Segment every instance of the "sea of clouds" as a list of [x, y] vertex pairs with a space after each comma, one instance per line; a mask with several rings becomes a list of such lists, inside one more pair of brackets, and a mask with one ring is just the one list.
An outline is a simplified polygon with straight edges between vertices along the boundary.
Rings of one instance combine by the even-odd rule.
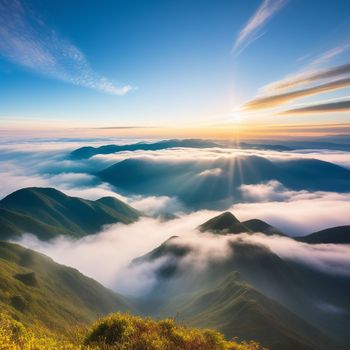
[[[143, 157], [155, 159], [166, 159], [173, 162], [186, 160], [190, 161], [214, 160], [220, 157], [231, 157], [245, 155], [258, 155], [267, 159], [315, 158], [335, 163], [344, 167], [350, 167], [350, 154], [345, 152], [322, 150], [318, 151], [312, 150], [285, 152], [233, 149], [229, 148], [191, 149], [175, 149], [156, 151], [121, 152], [117, 154], [105, 155], [98, 155], [86, 160], [73, 160], [68, 157], [69, 152], [83, 145], [100, 145], [107, 142], [103, 140], [89, 141], [83, 140], [29, 140], [19, 143], [4, 142], [0, 144], [0, 199], [20, 188], [33, 186], [46, 187], [54, 187], [70, 195], [90, 199], [95, 199], [105, 196], [114, 196], [127, 202], [144, 213], [155, 217], [143, 217], [137, 222], [130, 225], [117, 224], [106, 227], [99, 233], [77, 240], [60, 237], [50, 242], [42, 242], [29, 233], [21, 239], [19, 243], [48, 255], [58, 262], [77, 268], [83, 273], [120, 292], [134, 291], [151, 286], [154, 281], [153, 268], [145, 266], [142, 275], [130, 275], [127, 267], [131, 260], [150, 251], [172, 236], [176, 235], [190, 240], [198, 247], [202, 247], [206, 255], [215, 252], [224, 257], [228, 240], [238, 238], [229, 236], [218, 238], [198, 236], [196, 227], [220, 212], [213, 210], [188, 211], [177, 198], [164, 196], [130, 196], [118, 193], [112, 186], [97, 179], [93, 174], [119, 161], [132, 157]], [[292, 191], [276, 181], [271, 181], [254, 185], [242, 185], [240, 189], [244, 200], [227, 209], [242, 221], [248, 219], [257, 218], [265, 221], [290, 235], [302, 235], [329, 227], [349, 224], [350, 202], [350, 193], [297, 191]], [[265, 245], [281, 257], [288, 259], [296, 259], [312, 265], [317, 268], [338, 273], [345, 273], [350, 270], [349, 246], [321, 245], [310, 246], [289, 238], [241, 235], [241, 239]], [[175, 214], [176, 218], [169, 221], [163, 221], [155, 216], [163, 213]]]

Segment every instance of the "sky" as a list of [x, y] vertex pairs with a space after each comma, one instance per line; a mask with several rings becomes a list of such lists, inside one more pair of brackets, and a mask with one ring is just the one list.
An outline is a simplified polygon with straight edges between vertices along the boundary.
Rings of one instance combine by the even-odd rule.
[[122, 135], [228, 137], [240, 135], [248, 137], [299, 134], [312, 135], [350, 133], [350, 2], [346, 0], [219, 0], [215, 1], [197, 0], [148, 0], [85, 1], [49, 0], [0, 0], [0, 131], [61, 130], [61, 134], [87, 131], [92, 134]]

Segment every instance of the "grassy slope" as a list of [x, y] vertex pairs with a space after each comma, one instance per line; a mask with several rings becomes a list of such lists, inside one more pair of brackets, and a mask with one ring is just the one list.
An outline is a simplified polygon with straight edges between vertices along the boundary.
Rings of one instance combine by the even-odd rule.
[[327, 349], [328, 343], [323, 343], [324, 339], [320, 332], [279, 304], [258, 292], [235, 275], [231, 274], [215, 286], [202, 290], [191, 295], [183, 296], [176, 301], [177, 317], [187, 321], [190, 325], [214, 328], [225, 334], [228, 338], [236, 336], [240, 339], [250, 340], [255, 339], [263, 345], [272, 349], [295, 350]]
[[91, 322], [99, 316], [118, 310], [125, 310], [129, 308], [128, 304], [124, 298], [107, 289], [92, 279], [85, 276], [75, 269], [58, 264], [51, 259], [43, 255], [15, 244], [0, 241], [0, 310], [28, 325], [36, 324], [55, 329], [63, 329], [74, 324], [81, 324]]
[[107, 197], [102, 198], [96, 201], [87, 200], [76, 197], [70, 197], [52, 188], [27, 188], [16, 191], [0, 201], [0, 224], [1, 228], [0, 239], [9, 239], [27, 232], [35, 234], [41, 239], [49, 239], [61, 234], [75, 237], [79, 237], [98, 232], [103, 225], [116, 223], [119, 222], [127, 224], [135, 221], [139, 218], [140, 213], [131, 207], [115, 198]]

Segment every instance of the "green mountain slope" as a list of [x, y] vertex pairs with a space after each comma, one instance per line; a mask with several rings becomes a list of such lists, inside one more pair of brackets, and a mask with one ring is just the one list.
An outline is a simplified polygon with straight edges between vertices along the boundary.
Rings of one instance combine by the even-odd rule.
[[72, 325], [83, 324], [94, 321], [99, 316], [118, 310], [126, 310], [130, 308], [126, 300], [122, 297], [107, 289], [92, 279], [85, 276], [75, 269], [55, 263], [52, 259], [36, 252], [8, 242], [0, 242], [0, 307], [2, 312], [7, 314], [27, 325], [40, 325], [50, 329], [63, 330]]
[[[233, 257], [226, 261], [216, 262], [207, 262], [205, 267], [199, 267], [184, 262], [197, 260], [191, 257], [192, 252], [190, 247], [181, 244], [181, 238], [173, 237], [163, 244], [144, 256], [133, 261], [133, 266], [153, 262], [157, 267], [155, 273], [157, 280], [156, 285], [139, 305], [145, 314], [150, 314], [155, 317], [174, 316], [180, 320], [195, 326], [215, 328], [224, 333], [226, 337], [238, 336], [242, 340], [249, 340], [254, 339], [273, 350], [286, 349], [290, 350], [297, 349], [303, 350], [312, 349], [338, 349], [337, 345], [326, 336], [316, 327], [302, 317], [297, 315], [276, 298], [272, 298], [263, 284], [264, 282], [278, 293], [286, 289], [294, 295], [298, 301], [300, 294], [296, 292], [298, 286], [294, 285], [294, 271], [287, 266], [278, 257], [259, 247], [240, 245], [234, 246]], [[255, 287], [251, 286], [255, 279]]]
[[247, 340], [254, 338], [264, 345], [272, 349], [295, 350], [327, 349], [327, 346], [322, 341], [328, 342], [319, 331], [289, 311], [278, 303], [266, 297], [255, 290], [241, 279], [237, 273], [229, 273], [225, 279], [217, 284], [198, 293], [194, 293], [190, 296], [184, 296], [176, 301], [176, 316], [191, 325], [214, 328], [224, 333], [227, 338], [236, 337]]
[[342, 226], [334, 227], [326, 229], [310, 234], [306, 236], [295, 238], [299, 241], [308, 243], [313, 244], [328, 244], [326, 243], [335, 244], [350, 244], [350, 225]]
[[139, 217], [140, 213], [128, 205], [113, 197], [105, 197], [95, 201], [86, 200], [76, 197], [71, 197], [53, 188], [24, 188], [9, 195], [0, 201], [0, 224], [1, 228], [0, 235], [0, 239], [11, 239], [23, 233], [31, 233], [36, 235], [41, 239], [45, 240], [50, 239], [58, 235], [66, 235], [74, 237], [80, 237], [98, 232], [104, 225], [120, 222], [126, 224], [136, 221]]

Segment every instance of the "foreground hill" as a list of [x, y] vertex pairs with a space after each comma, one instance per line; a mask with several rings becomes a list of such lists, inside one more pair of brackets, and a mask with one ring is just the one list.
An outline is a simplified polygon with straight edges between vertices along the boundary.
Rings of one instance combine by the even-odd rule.
[[299, 241], [308, 243], [313, 244], [325, 244], [329, 243], [334, 244], [350, 244], [350, 225], [346, 226], [341, 226], [330, 228], [325, 229], [305, 236], [296, 238]]
[[85, 324], [94, 321], [101, 315], [118, 310], [124, 310], [131, 309], [124, 298], [107, 289], [92, 279], [85, 276], [75, 269], [55, 263], [52, 259], [36, 252], [11, 243], [0, 242], [0, 312], [5, 313], [27, 325], [37, 325], [49, 329], [64, 330], [73, 325]]
[[136, 221], [139, 217], [140, 213], [128, 205], [117, 199], [112, 197], [105, 197], [95, 201], [87, 200], [76, 197], [71, 197], [53, 188], [25, 188], [12, 193], [0, 201], [0, 239], [12, 239], [24, 233], [30, 233], [34, 234], [44, 241], [55, 237], [58, 235], [65, 235], [73, 237], [80, 237], [95, 233], [101, 230], [103, 225], [109, 224], [120, 223], [128, 224]]
[[102, 154], [110, 154], [125, 151], [149, 150], [151, 151], [160, 150], [178, 147], [185, 148], [203, 148], [220, 147], [218, 144], [211, 141], [202, 140], [198, 139], [172, 139], [170, 140], [164, 140], [156, 142], [151, 143], [143, 142], [131, 144], [123, 145], [105, 145], [98, 147], [94, 147], [88, 146], [79, 148], [75, 150], [70, 153], [70, 157], [76, 159], [80, 159], [89, 158], [95, 155]]
[[213, 160], [209, 159], [177, 160], [163, 158], [153, 159], [149, 157], [129, 158], [119, 162], [95, 174], [100, 179], [113, 185], [126, 194], [177, 196], [186, 206], [192, 209], [210, 209], [227, 208], [235, 202], [247, 200], [241, 185], [253, 185], [271, 181], [277, 181], [285, 187], [292, 190], [329, 191], [346, 192], [350, 191], [350, 170], [331, 163], [314, 159], [302, 159], [270, 160], [265, 157], [253, 156], [238, 156], [230, 158], [224, 157]]

